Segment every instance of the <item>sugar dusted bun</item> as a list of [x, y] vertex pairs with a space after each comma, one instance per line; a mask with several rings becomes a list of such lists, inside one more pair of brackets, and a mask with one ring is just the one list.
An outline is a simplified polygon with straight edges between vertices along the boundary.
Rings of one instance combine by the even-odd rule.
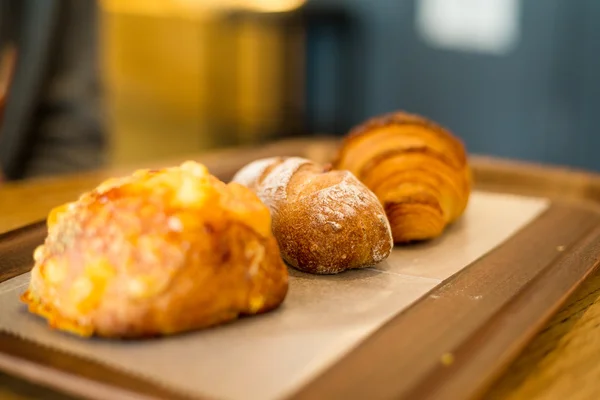
[[388, 257], [393, 246], [390, 228], [383, 209], [375, 195], [347, 171], [331, 171], [307, 159], [276, 157], [254, 161], [238, 171], [233, 180], [252, 189], [271, 210], [274, 234], [277, 239], [284, 259], [292, 266], [306, 272], [318, 274], [333, 274], [349, 269], [360, 268], [376, 264]]

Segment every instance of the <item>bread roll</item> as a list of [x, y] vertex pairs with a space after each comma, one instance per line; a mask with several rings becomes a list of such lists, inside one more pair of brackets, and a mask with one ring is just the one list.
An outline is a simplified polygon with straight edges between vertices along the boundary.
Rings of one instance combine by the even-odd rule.
[[288, 286], [288, 274], [275, 239], [272, 234], [270, 213], [256, 195], [246, 188], [234, 183], [227, 185], [210, 175], [205, 167], [189, 161], [179, 167], [150, 171], [144, 170], [127, 177], [108, 181], [71, 203], [53, 210], [48, 217], [48, 235], [44, 244], [35, 251], [30, 286], [22, 297], [31, 312], [46, 318], [52, 327], [84, 336], [125, 337], [141, 337], [170, 334], [198, 329], [234, 320], [239, 316], [261, 313], [276, 308], [285, 298]]
[[400, 243], [434, 238], [442, 234], [446, 226], [460, 217], [466, 208], [471, 190], [471, 176], [465, 149], [462, 143], [447, 130], [436, 124], [422, 117], [402, 112], [398, 112], [371, 119], [353, 129], [344, 140], [333, 163], [334, 168], [350, 171], [375, 193], [383, 205], [391, 225], [394, 241]]
[[376, 196], [347, 171], [331, 171], [307, 159], [275, 157], [256, 161], [239, 170], [233, 180], [252, 189], [271, 210], [273, 232], [278, 241], [284, 259], [295, 268], [306, 272], [318, 274], [334, 274], [348, 269], [359, 268], [379, 263], [389, 256], [393, 245], [390, 228], [383, 209]]

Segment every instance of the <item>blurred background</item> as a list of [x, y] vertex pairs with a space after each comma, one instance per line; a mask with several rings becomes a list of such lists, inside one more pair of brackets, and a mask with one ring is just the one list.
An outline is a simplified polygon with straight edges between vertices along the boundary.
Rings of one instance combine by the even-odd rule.
[[342, 135], [368, 117], [400, 109], [424, 115], [448, 127], [464, 140], [470, 152], [596, 170], [600, 170], [600, 136], [595, 132], [600, 122], [600, 2], [591, 0], [82, 0], [0, 0], [0, 170], [8, 181], [156, 160], [227, 146], [253, 144], [296, 136]]

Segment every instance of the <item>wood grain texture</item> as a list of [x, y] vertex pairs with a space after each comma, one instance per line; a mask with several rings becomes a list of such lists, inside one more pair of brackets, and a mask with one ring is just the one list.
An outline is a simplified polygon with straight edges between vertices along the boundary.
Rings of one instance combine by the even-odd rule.
[[[508, 363], [555, 310], [547, 307], [552, 304], [559, 304], [574, 285], [586, 276], [590, 265], [596, 265], [600, 257], [600, 215], [565, 206], [554, 206], [506, 242], [449, 279], [369, 338], [358, 348], [298, 393], [294, 399], [327, 398], [362, 399], [388, 399], [392, 398], [449, 400], [471, 398], [481, 393], [495, 376]], [[445, 355], [451, 358], [447, 365], [443, 361]], [[368, 369], [355, 368], [358, 365], [369, 365]], [[388, 368], [401, 360], [401, 364]]]
[[[600, 398], [600, 328], [600, 273], [594, 273], [568, 300], [565, 304], [493, 386], [480, 397], [494, 399], [546, 399], [550, 398], [591, 399]], [[504, 191], [534, 195], [546, 195], [566, 202], [586, 200], [592, 209], [597, 209], [600, 198], [600, 179], [595, 175], [583, 172], [494, 160], [484, 157], [472, 157], [477, 185], [485, 190]], [[102, 171], [97, 173], [0, 186], [0, 232], [5, 232], [16, 227], [44, 218], [51, 207], [74, 198], [82, 191], [89, 189], [108, 176], [129, 171], [123, 168], [118, 171]], [[209, 166], [219, 164], [225, 165], [220, 177], [227, 180], [234, 172], [238, 165], [269, 154], [304, 155], [321, 162], [327, 161], [336, 142], [331, 140], [299, 140], [293, 142], [272, 144], [249, 156], [246, 150], [225, 151], [215, 154], [187, 157], [205, 162]], [[0, 376], [0, 385], [28, 385], [15, 378]], [[44, 397], [47, 392], [34, 390], [34, 395], [27, 394], [18, 398], [29, 398]], [[162, 161], [152, 166], [169, 165], [181, 160]], [[512, 184], [505, 184], [508, 179]]]
[[0, 254], [2, 254], [2, 267], [0, 270], [0, 282], [2, 282], [19, 275], [25, 272], [22, 267], [31, 265], [33, 252], [38, 244], [42, 243], [47, 233], [44, 222], [38, 222], [15, 230], [0, 234]]
[[28, 400], [41, 398], [41, 394], [43, 393], [43, 400], [75, 400], [76, 398], [61, 392], [55, 391], [49, 388], [33, 384], [27, 381], [16, 379], [12, 376], [4, 373], [0, 373], [0, 399], [7, 400]]
[[83, 396], [96, 400], [114, 399], [145, 400], [169, 399], [176, 400], [191, 400], [191, 398], [165, 388], [150, 381], [116, 371], [99, 363], [89, 360], [83, 360], [78, 357], [59, 351], [41, 346], [35, 343], [0, 332], [0, 369], [8, 370], [32, 382], [52, 388], [56, 388], [71, 395]]
[[579, 400], [600, 398], [600, 324], [600, 272], [596, 272], [583, 284], [521, 354], [518, 358], [483, 397], [487, 399], [507, 399], [511, 400], [532, 399], [574, 399]]

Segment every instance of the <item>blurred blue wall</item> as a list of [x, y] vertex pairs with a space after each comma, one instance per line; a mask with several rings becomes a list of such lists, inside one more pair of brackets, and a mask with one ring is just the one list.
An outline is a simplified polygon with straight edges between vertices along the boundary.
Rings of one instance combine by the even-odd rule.
[[354, 124], [370, 116], [401, 108], [427, 116], [446, 126], [463, 138], [471, 152], [600, 170], [600, 134], [596, 133], [600, 125], [600, 0], [521, 0], [519, 18], [520, 35], [514, 48], [506, 54], [490, 54], [431, 47], [419, 33], [415, 21], [417, 0], [312, 0], [308, 4], [312, 21], [309, 25], [308, 88], [309, 126], [312, 131], [344, 133]]

